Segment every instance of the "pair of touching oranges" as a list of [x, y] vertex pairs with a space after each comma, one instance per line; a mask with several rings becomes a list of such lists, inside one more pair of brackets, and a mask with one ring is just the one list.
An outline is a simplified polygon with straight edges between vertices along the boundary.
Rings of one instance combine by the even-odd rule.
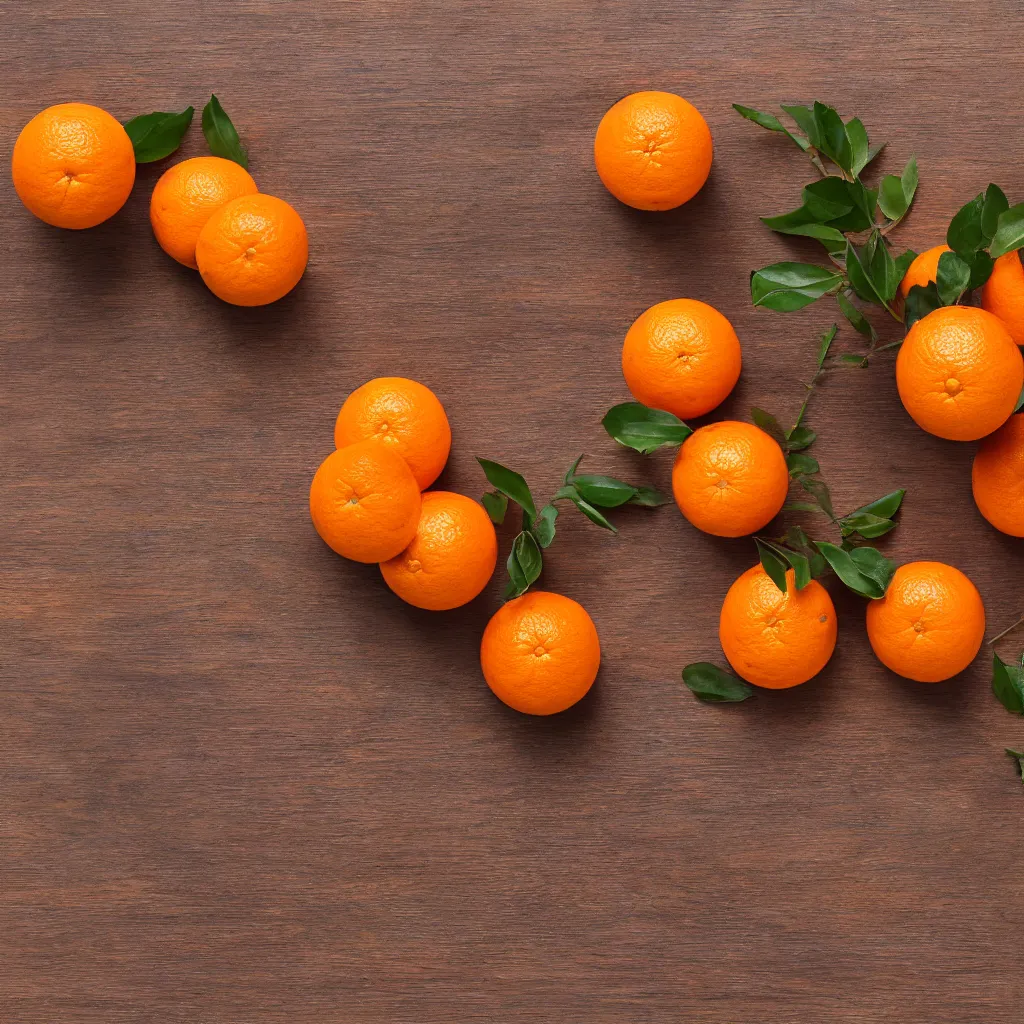
[[[293, 289], [304, 273], [309, 256], [306, 226], [297, 212], [285, 201], [260, 192], [245, 166], [215, 155], [184, 160], [168, 169], [155, 185], [150, 206], [151, 225], [159, 245], [180, 264], [198, 270], [209, 289], [223, 301], [253, 307], [276, 301]], [[121, 209], [131, 193], [136, 177], [136, 150], [124, 126], [103, 109], [79, 102], [51, 106], [34, 117], [21, 132], [13, 150], [12, 175], [16, 191], [27, 208], [44, 222], [64, 229], [88, 229], [106, 221]]]
[[[373, 379], [353, 392], [342, 405], [334, 425], [335, 450], [320, 464], [311, 483], [309, 499], [313, 525], [326, 544], [341, 556], [364, 563], [378, 563], [385, 583], [400, 599], [423, 610], [442, 611], [458, 608], [475, 598], [492, 578], [499, 553], [495, 526], [480, 503], [459, 493], [430, 489], [444, 468], [451, 448], [451, 429], [443, 405], [427, 386], [399, 376]], [[567, 597], [545, 592], [531, 592], [504, 605], [488, 622], [481, 645], [481, 663], [486, 681], [497, 696], [515, 709], [532, 714], [549, 714], [564, 710], [583, 696], [596, 678], [601, 655], [595, 626], [584, 608]]]

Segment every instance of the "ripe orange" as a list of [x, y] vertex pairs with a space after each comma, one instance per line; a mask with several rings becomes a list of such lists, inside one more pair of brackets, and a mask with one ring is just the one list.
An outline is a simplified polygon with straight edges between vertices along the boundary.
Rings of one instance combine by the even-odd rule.
[[423, 493], [418, 527], [412, 542], [397, 556], [380, 564], [385, 582], [401, 599], [414, 606], [435, 611], [452, 609], [464, 605], [479, 594], [493, 575], [498, 555], [497, 538], [493, 524], [480, 504], [465, 495], [441, 491]]
[[1024, 345], [1024, 271], [1019, 252], [1013, 251], [996, 259], [990, 278], [982, 288], [982, 307], [996, 316], [1006, 325], [1014, 342], [1018, 345]]
[[1011, 417], [998, 431], [986, 438], [975, 456], [972, 471], [972, 483], [974, 498], [980, 512], [995, 528], [1011, 536], [1024, 538], [1024, 412]]
[[685, 203], [699, 191], [710, 173], [713, 149], [711, 133], [704, 119], [697, 109], [681, 97], [668, 92], [646, 91], [629, 95], [612, 106], [602, 118], [595, 137], [594, 155], [597, 172], [607, 189], [623, 203], [641, 210], [668, 210]]
[[214, 211], [228, 201], [243, 195], [255, 194], [258, 190], [255, 182], [245, 169], [233, 161], [213, 156], [207, 156], [185, 160], [169, 168], [159, 179], [153, 191], [150, 206], [151, 225], [159, 245], [178, 262], [193, 269], [197, 268], [195, 253], [200, 231]]
[[704, 415], [720, 404], [735, 386], [741, 371], [740, 342], [729, 320], [711, 306], [693, 299], [676, 299], [659, 303], [646, 310], [631, 326], [626, 336], [622, 353], [622, 367], [627, 386], [638, 402], [669, 412], [683, 419]]
[[363, 441], [334, 452], [325, 459], [316, 472], [310, 488], [310, 511], [315, 528], [321, 537], [334, 551], [347, 558], [366, 563], [381, 562], [396, 556], [405, 549], [415, 536], [419, 520], [421, 501], [419, 489], [410, 469], [400, 455], [374, 441]]
[[922, 561], [905, 564], [897, 569], [884, 597], [869, 603], [866, 616], [868, 638], [876, 655], [884, 665], [899, 675], [921, 682], [940, 682], [964, 670], [978, 653], [984, 636], [985, 614], [981, 598], [973, 583], [959, 570], [943, 563]]
[[514, 709], [527, 714], [548, 715], [563, 711], [577, 702], [588, 692], [596, 677], [600, 663], [600, 648], [598, 635], [592, 619], [577, 602], [558, 594], [540, 591], [532, 591], [501, 606], [488, 623], [481, 643], [481, 665], [487, 683], [498, 698]]
[[373, 379], [355, 390], [345, 401], [337, 417], [334, 435], [336, 447], [341, 448], [360, 440], [372, 438], [387, 444], [406, 459], [421, 488], [426, 488], [436, 480], [447, 462], [451, 444], [451, 431], [443, 406], [432, 391], [421, 383], [401, 377], [382, 377]]
[[23, 203], [33, 214], [47, 223], [61, 228], [82, 229], [93, 227], [113, 216], [125, 203], [134, 185], [136, 166], [133, 145], [122, 125], [106, 111], [88, 104], [66, 103], [49, 107], [34, 117], [23, 129], [14, 146], [11, 166], [14, 186]]
[[937, 309], [915, 323], [903, 343], [896, 362], [896, 380], [902, 402], [913, 419], [926, 431], [949, 440], [976, 440], [998, 429], [1010, 416], [1024, 386], [1024, 360], [1003, 323], [991, 313], [974, 307], [950, 306]]
[[787, 572], [787, 593], [782, 593], [761, 566], [757, 565], [743, 573], [731, 586], [724, 600], [720, 615], [719, 636], [723, 651], [734, 670], [750, 683], [766, 688], [781, 689], [803, 684], [822, 670], [833, 654], [837, 637], [837, 620], [832, 600], [825, 588], [815, 581], [797, 591], [793, 569]]
[[912, 286], [925, 286], [936, 280], [939, 259], [943, 253], [952, 251], [947, 245], [941, 244], [925, 251], [918, 255], [911, 263], [900, 285], [900, 292], [905, 299]]
[[200, 232], [195, 253], [197, 265], [205, 283], [220, 299], [236, 305], [255, 306], [271, 303], [281, 298], [294, 288], [303, 275], [308, 260], [308, 240], [305, 225], [296, 211], [285, 201], [261, 192], [232, 199], [213, 212]]
[[723, 421], [700, 428], [688, 437], [679, 450], [673, 469], [672, 484], [675, 499], [684, 516], [698, 529], [717, 536], [736, 537], [748, 535], [762, 528], [776, 516], [784, 504], [789, 488], [789, 476], [785, 457], [778, 443], [756, 426], [738, 421]]

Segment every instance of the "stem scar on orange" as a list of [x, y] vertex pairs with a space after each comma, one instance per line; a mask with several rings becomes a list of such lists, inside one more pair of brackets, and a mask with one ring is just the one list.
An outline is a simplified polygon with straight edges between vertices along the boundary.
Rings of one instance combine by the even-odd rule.
[[299, 214], [284, 200], [262, 193], [256, 193], [231, 200], [214, 211], [200, 232], [196, 249], [196, 261], [202, 278], [213, 293], [226, 302], [243, 306], [259, 306], [277, 301], [293, 289], [304, 273], [308, 258], [308, 240], [305, 226]]
[[133, 145], [123, 126], [110, 114], [98, 107], [81, 103], [66, 103], [49, 107], [31, 119], [21, 132], [14, 146], [11, 168], [15, 189], [24, 204], [35, 216], [54, 226], [71, 229], [84, 229], [96, 226], [117, 213], [127, 200], [135, 181], [136, 163]]
[[712, 306], [694, 299], [675, 299], [659, 303], [646, 310], [632, 325], [626, 335], [622, 352], [622, 369], [627, 386], [637, 401], [650, 407], [670, 412], [684, 420], [704, 415], [719, 405], [733, 389], [740, 375], [742, 360], [740, 342], [729, 320]]
[[986, 310], [965, 306], [947, 306], [935, 310], [914, 323], [900, 349], [896, 364], [896, 380], [900, 397], [909, 414], [923, 430], [945, 439], [964, 441], [980, 439], [999, 428], [1011, 415], [1024, 385], [1024, 359], [1002, 321]]
[[180, 263], [197, 270], [196, 248], [200, 232], [215, 210], [230, 200], [258, 192], [256, 183], [246, 170], [233, 161], [213, 156], [187, 159], [172, 166], [161, 176], [153, 190], [150, 205], [150, 218], [155, 237], [162, 249]]
[[978, 653], [984, 637], [985, 613], [981, 597], [970, 579], [954, 567], [938, 562], [919, 561], [900, 566], [894, 574], [884, 597], [868, 604], [866, 619], [868, 637], [875, 654], [884, 665], [901, 676], [920, 682], [939, 682], [954, 676], [968, 667]]
[[1024, 412], [1013, 416], [997, 431], [984, 440], [975, 456], [972, 469], [972, 490], [977, 507], [986, 520], [999, 531], [1015, 537], [1024, 537]]
[[789, 490], [789, 474], [784, 454], [776, 441], [756, 426], [738, 421], [723, 421], [702, 427], [688, 437], [679, 450], [672, 472], [673, 494], [683, 515], [698, 529], [717, 536], [738, 537], [751, 534], [766, 526], [781, 510]]
[[713, 150], [711, 133], [705, 120], [696, 108], [678, 95], [659, 91], [644, 91], [629, 95], [612, 106], [601, 119], [594, 141], [594, 158], [597, 171], [606, 188], [621, 202], [640, 210], [659, 211], [672, 209], [688, 201], [701, 189], [710, 172]]
[[319, 535], [336, 553], [353, 560], [366, 563], [381, 562], [399, 555], [414, 538], [419, 521], [421, 501], [419, 488], [406, 462], [394, 451], [373, 441], [363, 441], [334, 452], [326, 458], [314, 475], [310, 490], [310, 510], [313, 523]]
[[577, 602], [558, 594], [541, 591], [531, 591], [501, 606], [488, 623], [481, 643], [481, 665], [486, 682], [497, 697], [515, 710], [532, 715], [549, 715], [564, 711], [585, 696], [596, 678], [600, 663], [600, 646], [596, 627], [587, 612]]
[[494, 573], [498, 551], [496, 532], [490, 519], [481, 505], [465, 495], [441, 491], [423, 493], [417, 532], [411, 542], [399, 555], [379, 565], [387, 586], [404, 601], [419, 608], [436, 611], [454, 609], [471, 601], [482, 591]]
[[815, 580], [800, 590], [796, 588], [794, 570], [787, 570], [787, 591], [782, 593], [761, 566], [757, 565], [743, 573], [730, 588], [721, 608], [719, 632], [722, 648], [731, 666], [743, 678], [754, 685], [774, 689], [788, 688], [804, 683], [819, 673], [831, 658], [837, 640], [837, 621], [833, 603], [827, 591]]
[[451, 445], [451, 429], [443, 406], [431, 389], [419, 382], [399, 377], [380, 377], [367, 382], [351, 393], [342, 406], [336, 420], [334, 435], [336, 447], [342, 448], [359, 440], [374, 439], [391, 447], [406, 459], [421, 488], [429, 487], [441, 473], [447, 461]]

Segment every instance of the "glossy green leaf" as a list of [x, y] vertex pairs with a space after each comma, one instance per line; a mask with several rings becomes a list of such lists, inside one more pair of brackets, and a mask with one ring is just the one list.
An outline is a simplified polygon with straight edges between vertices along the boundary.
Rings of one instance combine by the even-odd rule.
[[845, 264], [848, 278], [857, 296], [866, 301], [880, 305], [884, 305], [885, 301], [872, 280], [870, 260], [873, 254], [873, 249], [868, 251], [866, 246], [860, 253], [851, 241], [847, 245]]
[[543, 563], [541, 552], [536, 540], [531, 533], [524, 531], [516, 536], [507, 563], [507, 568], [509, 575], [509, 583], [505, 591], [505, 599], [521, 596], [541, 574]]
[[759, 428], [770, 436], [783, 448], [788, 444], [785, 431], [775, 416], [755, 406], [751, 411], [751, 416], [754, 422]]
[[811, 109], [802, 105], [791, 105], [781, 104], [781, 109], [787, 113], [797, 124], [807, 137], [811, 146], [818, 148], [820, 141], [818, 134], [818, 127]]
[[133, 118], [124, 124], [124, 128], [133, 145], [136, 163], [148, 163], [163, 159], [178, 149], [193, 119], [195, 109], [191, 105], [179, 113], [155, 112]]
[[1016, 767], [1019, 775], [1024, 781], [1024, 753], [1010, 748], [1005, 748], [1006, 753], [1017, 762]]
[[841, 274], [833, 270], [815, 265], [790, 262], [784, 262], [765, 267], [751, 275], [751, 293], [753, 304], [784, 312], [794, 311], [804, 307], [826, 294], [840, 287], [843, 279]]
[[584, 457], [582, 453], [571, 465], [564, 475], [563, 480], [564, 484], [569, 484], [577, 472], [578, 468]]
[[629, 504], [644, 507], [658, 507], [670, 503], [672, 499], [657, 489], [645, 486], [637, 486], [635, 495], [630, 499]]
[[944, 305], [953, 305], [957, 303], [970, 284], [971, 268], [954, 252], [943, 252], [939, 258], [936, 279], [936, 285], [939, 297]]
[[847, 537], [856, 534], [866, 539], [875, 539], [884, 535], [896, 527], [896, 523], [890, 519], [866, 512], [855, 512], [841, 518], [839, 522], [843, 537]]
[[745, 118], [770, 131], [784, 133], [799, 147], [805, 151], [811, 146], [808, 140], [798, 133], [794, 133], [779, 121], [774, 115], [766, 113], [738, 104], [733, 104], [733, 108]]
[[863, 574], [854, 561], [850, 553], [831, 543], [817, 542], [817, 547], [838, 577], [849, 589], [862, 596], [877, 599], [884, 596], [884, 589], [879, 582]]
[[559, 511], [553, 504], [549, 504], [542, 508], [533, 526], [532, 531], [540, 547], [544, 549], [550, 546], [555, 536], [555, 524]]
[[586, 474], [573, 477], [570, 481], [582, 497], [590, 504], [602, 508], [615, 508], [627, 503], [636, 495], [637, 489], [631, 485], [611, 477], [593, 474]]
[[802, 188], [802, 210], [808, 218], [816, 222], [825, 223], [837, 221], [852, 213], [857, 205], [847, 181], [837, 176], [830, 176], [815, 181]]
[[894, 563], [875, 548], [867, 546], [853, 548], [850, 552], [850, 556], [854, 564], [863, 576], [871, 580], [880, 587], [883, 596], [888, 587], [896, 568]]
[[859, 333], [873, 342], [877, 341], [877, 334], [874, 327], [866, 317], [854, 304], [842, 290], [835, 295], [840, 310], [851, 325]]
[[525, 479], [519, 474], [495, 462], [489, 460], [478, 458], [478, 462], [481, 466], [490, 484], [521, 507], [531, 520], [536, 519], [537, 513], [533, 498]]
[[844, 123], [835, 109], [816, 100], [813, 107], [814, 120], [817, 127], [817, 148], [848, 174], [852, 173], [853, 157], [850, 140]]
[[599, 526], [613, 533], [618, 533], [617, 528], [595, 507], [581, 497], [575, 497], [574, 503], [581, 513], [594, 523]]
[[989, 184], [985, 194], [982, 213], [982, 234], [987, 243], [992, 241], [997, 229], [1000, 216], [1009, 210], [1009, 202], [1002, 190], [996, 184]]
[[[828, 568], [828, 563], [803, 529], [797, 526], [792, 526], [786, 531], [785, 539], [788, 550], [800, 553], [808, 559], [811, 577], [816, 578], [822, 575]], [[811, 511], [817, 511], [817, 506], [811, 506]], [[796, 563], [791, 560], [796, 570]], [[798, 583], [798, 588], [802, 587]]]
[[492, 522], [497, 525], [502, 525], [504, 521], [508, 505], [508, 497], [500, 492], [496, 491], [485, 493], [482, 497], [482, 503]]
[[816, 477], [801, 476], [796, 478], [801, 487], [811, 495], [820, 507], [831, 519], [835, 518], [830, 492], [824, 481]]
[[854, 510], [854, 513], [861, 512], [891, 519], [900, 508], [906, 493], [906, 489], [900, 489], [889, 493], [869, 503]]
[[877, 190], [868, 188], [859, 179], [842, 182], [853, 205], [853, 209], [848, 213], [830, 222], [832, 226], [844, 232], [859, 232], [872, 228], [875, 224], [875, 213], [877, 205]]
[[993, 668], [992, 689], [994, 694], [1007, 711], [1024, 716], [1024, 660], [1021, 664], [1004, 662], [998, 655], [993, 655]]
[[832, 324], [830, 328], [823, 332], [820, 342], [816, 361], [816, 365], [819, 370], [822, 368], [829, 353], [832, 344], [838, 332], [838, 324]]
[[882, 179], [878, 194], [878, 204], [884, 215], [891, 220], [899, 220], [906, 214], [914, 198], [918, 185], [919, 176], [916, 159], [911, 157], [900, 176], [888, 175]]
[[603, 419], [602, 424], [610, 436], [618, 443], [647, 455], [664, 445], [680, 445], [692, 432], [691, 428], [671, 413], [650, 408], [639, 403], [630, 402], [618, 405], [609, 410]]
[[982, 223], [985, 196], [980, 194], [960, 209], [954, 216], [947, 231], [947, 245], [966, 260], [975, 252], [984, 246], [985, 240]]
[[236, 129], [215, 95], [212, 95], [202, 113], [202, 131], [212, 154], [235, 162], [248, 169], [248, 157], [246, 148], [242, 146]]
[[992, 257], [997, 258], [1009, 252], [1017, 250], [1024, 246], [1024, 202], [1009, 208], [998, 216], [996, 230], [992, 238], [991, 245], [989, 250]]
[[790, 564], [779, 549], [759, 538], [755, 538], [755, 542], [761, 564], [767, 574], [783, 594], [787, 592], [786, 574]]
[[811, 446], [816, 439], [817, 435], [814, 431], [804, 426], [798, 426], [789, 431], [787, 441], [787, 447], [790, 452], [801, 451]]
[[935, 282], [929, 282], [927, 286], [915, 285], [910, 288], [905, 304], [904, 322], [908, 330], [916, 322], [942, 306]]
[[695, 663], [685, 667], [682, 672], [683, 682], [694, 694], [697, 698], [707, 702], [741, 702], [753, 696], [755, 691], [753, 687], [731, 674], [720, 669], [712, 663]]
[[795, 477], [801, 475], [812, 475], [818, 473], [820, 469], [818, 462], [813, 458], [807, 455], [800, 453], [790, 453], [787, 457], [787, 466], [791, 477]]
[[852, 154], [851, 169], [853, 175], [859, 175], [868, 162], [870, 151], [868, 135], [862, 121], [858, 118], [854, 118], [846, 123], [846, 133], [849, 141]]

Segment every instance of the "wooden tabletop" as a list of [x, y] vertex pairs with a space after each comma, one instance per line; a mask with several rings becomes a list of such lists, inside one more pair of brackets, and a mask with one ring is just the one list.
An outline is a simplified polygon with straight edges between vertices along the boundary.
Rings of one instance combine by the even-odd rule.
[[[344, 396], [371, 376], [396, 374], [424, 380], [447, 405], [455, 441], [442, 486], [477, 496], [485, 488], [475, 455], [509, 463], [547, 494], [580, 451], [592, 469], [665, 486], [672, 457], [617, 450], [598, 423], [606, 407], [628, 398], [618, 362], [625, 329], [651, 303], [683, 295], [709, 301], [731, 318], [745, 347], [742, 381], [719, 415], [746, 417], [751, 404], [793, 415], [830, 308], [785, 315], [752, 309], [746, 279], [754, 267], [815, 252], [769, 234], [756, 217], [792, 208], [809, 171], [796, 149], [737, 117], [729, 104], [827, 99], [890, 145], [881, 167], [894, 172], [915, 152], [922, 186], [898, 240], [918, 250], [940, 242], [951, 212], [992, 180], [1024, 199], [1018, 140], [1022, 16], [1013, 2], [933, 3], [902, 12], [887, 4], [636, 2], [185, 2], [8, 0], [0, 122], [7, 156], [21, 126], [47, 104], [74, 99], [100, 104], [119, 117], [202, 104], [214, 90], [243, 134], [260, 188], [294, 203], [310, 228], [310, 269], [293, 295], [263, 310], [228, 307], [156, 246], [147, 221], [149, 194], [165, 164], [142, 167], [127, 207], [97, 230], [63, 233], [31, 218], [7, 183], [1, 190], [3, 310], [0, 383], [0, 1019], [11, 1024], [392, 1024], [396, 1022], [1018, 1023], [1024, 1010], [1022, 786], [1002, 748], [1024, 745], [1024, 725], [992, 699], [988, 648], [962, 677], [931, 687], [897, 679], [875, 661], [864, 633], [864, 603], [831, 585], [840, 618], [840, 644], [826, 672], [808, 685], [725, 708], [698, 704], [679, 681], [686, 662], [719, 659], [717, 612], [730, 582], [755, 560], [751, 541], [720, 541], [694, 531], [673, 508], [623, 511], [615, 538], [566, 513], [541, 582], [584, 603], [600, 630], [604, 666], [585, 702], [551, 720], [521, 717], [492, 698], [479, 672], [478, 643], [503, 581], [462, 611], [434, 615], [401, 605], [371, 567], [341, 561], [313, 533], [306, 498]], [[987, 604], [990, 636], [1022, 612], [1023, 545], [988, 528], [970, 500], [972, 445], [947, 443], [917, 430], [900, 406], [889, 359], [829, 377], [810, 409], [824, 475], [844, 510], [899, 486], [909, 489], [901, 526], [883, 545], [892, 558], [949, 560], [975, 580]], [[590, 144], [602, 112], [623, 94], [648, 87], [678, 91], [702, 109], [715, 137], [715, 165], [704, 191], [676, 213], [640, 214], [613, 201], [594, 174]], [[181, 156], [204, 152], [197, 118]]]

